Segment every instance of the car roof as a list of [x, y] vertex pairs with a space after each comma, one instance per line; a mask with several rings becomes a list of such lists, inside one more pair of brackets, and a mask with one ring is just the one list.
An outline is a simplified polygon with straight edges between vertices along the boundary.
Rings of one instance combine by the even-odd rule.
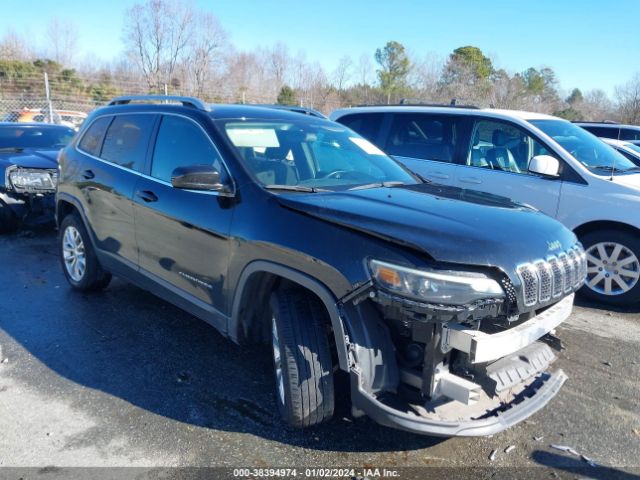
[[622, 140], [614, 139], [603, 137], [599, 137], [599, 139], [608, 144], [616, 147], [620, 147], [627, 148], [630, 146], [634, 146], [635, 144], [627, 140]]
[[612, 122], [603, 122], [575, 121], [574, 123], [580, 126], [582, 125], [589, 126], [596, 126], [600, 127], [620, 129], [621, 128], [635, 129], [640, 130], [640, 126], [636, 125], [627, 124], [623, 124]]
[[337, 110], [332, 113], [330, 117], [332, 119], [341, 117], [350, 113], [378, 112], [407, 113], [434, 113], [456, 115], [488, 116], [500, 119], [511, 119], [516, 118], [527, 121], [534, 120], [557, 120], [560, 118], [542, 113], [514, 110], [487, 108], [479, 109], [473, 108], [438, 106], [403, 106], [367, 106], [350, 108]]
[[620, 140], [603, 137], [599, 137], [599, 139], [608, 144], [616, 146], [623, 146], [628, 143], [628, 142]]
[[40, 122], [0, 122], [0, 127], [14, 127], [25, 128], [23, 127], [32, 128], [47, 128], [56, 129], [56, 128], [73, 129], [66, 125], [55, 124]]
[[170, 112], [186, 114], [196, 112], [205, 113], [215, 120], [226, 119], [236, 119], [285, 120], [298, 121], [304, 118], [324, 121], [327, 117], [304, 113], [299, 110], [312, 111], [301, 107], [291, 107], [264, 105], [220, 104], [207, 104], [203, 102], [196, 105], [182, 105], [174, 103], [127, 103], [103, 106], [97, 109], [92, 113], [103, 115], [121, 113], [152, 112], [157, 113]]
[[246, 105], [224, 104], [211, 104], [210, 116], [216, 119], [239, 119], [244, 117], [253, 118], [268, 119], [285, 118], [298, 119], [302, 116], [309, 118], [322, 119], [318, 115], [312, 114], [310, 109], [273, 105]]

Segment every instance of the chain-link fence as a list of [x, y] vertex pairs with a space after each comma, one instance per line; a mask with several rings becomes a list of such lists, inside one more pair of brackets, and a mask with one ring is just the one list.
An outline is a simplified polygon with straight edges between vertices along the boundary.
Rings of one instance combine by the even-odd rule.
[[[62, 75], [53, 76], [49, 79], [44, 75], [8, 78], [0, 76], [0, 121], [40, 121], [60, 123], [60, 120], [69, 121], [65, 117], [88, 113], [96, 107], [106, 104], [111, 98], [122, 95], [163, 94], [173, 95], [196, 96], [208, 102], [218, 103], [277, 104], [278, 92], [274, 87], [271, 92], [254, 89], [247, 89], [211, 82], [207, 87], [195, 92], [178, 84], [166, 84], [150, 87], [144, 80], [90, 77], [80, 77], [74, 73], [66, 78]], [[316, 109], [328, 113], [333, 110], [345, 106], [345, 102], [340, 99], [336, 92], [326, 88], [314, 90], [298, 91], [287, 101], [297, 105]]]

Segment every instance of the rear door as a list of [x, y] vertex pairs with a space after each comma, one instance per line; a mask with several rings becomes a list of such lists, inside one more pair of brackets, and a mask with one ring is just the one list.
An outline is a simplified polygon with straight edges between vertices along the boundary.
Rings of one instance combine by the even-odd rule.
[[464, 136], [464, 122], [462, 116], [421, 113], [395, 113], [392, 118], [385, 143], [381, 147], [384, 151], [404, 164], [407, 168], [436, 183], [447, 185], [454, 185], [456, 180], [457, 162]]
[[134, 204], [137, 242], [139, 247], [141, 271], [194, 303], [203, 302], [219, 311], [223, 311], [223, 289], [228, 265], [229, 245], [228, 238], [232, 215], [232, 204], [229, 199], [215, 192], [178, 189], [171, 186], [171, 175], [174, 169], [181, 166], [212, 165], [220, 172], [222, 183], [231, 181], [217, 149], [207, 134], [198, 123], [186, 117], [174, 115], [163, 115], [159, 125], [147, 174], [139, 179], [134, 192]]
[[466, 151], [464, 164], [459, 166], [456, 181], [456, 185], [462, 188], [473, 189], [507, 197], [516, 201], [534, 206], [548, 215], [555, 217], [558, 209], [562, 182], [559, 178], [546, 178], [539, 175], [530, 173], [528, 169], [531, 158], [537, 155], [555, 155], [540, 141], [520, 127], [509, 122], [478, 117], [473, 124], [471, 139]]
[[138, 256], [135, 233], [132, 198], [135, 185], [144, 166], [151, 133], [158, 115], [150, 114], [124, 114], [113, 116], [107, 116], [96, 119], [83, 136], [78, 145], [78, 150], [84, 154], [81, 171], [76, 172], [78, 184], [86, 203], [86, 214], [95, 235], [97, 247], [111, 257], [133, 268], [137, 268]]

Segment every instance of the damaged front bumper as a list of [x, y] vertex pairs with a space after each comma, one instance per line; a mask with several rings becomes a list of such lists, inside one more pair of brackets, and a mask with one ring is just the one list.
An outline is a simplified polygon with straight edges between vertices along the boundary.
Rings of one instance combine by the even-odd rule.
[[13, 191], [4, 191], [0, 190], [0, 206], [9, 210], [16, 221], [21, 224], [36, 225], [48, 224], [54, 221], [55, 207], [55, 191], [43, 193], [20, 193]]
[[[366, 414], [379, 424], [419, 434], [438, 436], [483, 436], [492, 435], [511, 427], [524, 420], [543, 408], [559, 392], [567, 377], [561, 369], [552, 374], [543, 374], [523, 389], [522, 395], [485, 417], [465, 419], [438, 420], [422, 416], [418, 413], [414, 413], [400, 410], [384, 403], [361, 387], [358, 374], [352, 372], [352, 398], [353, 406]], [[460, 409], [464, 410], [466, 405], [459, 403]]]
[[[434, 329], [425, 339], [424, 363], [408, 367], [398, 360], [398, 344], [384, 339], [391, 336], [384, 320], [371, 323], [364, 338], [358, 331], [354, 331], [354, 342], [351, 346], [352, 358], [350, 373], [352, 404], [356, 415], [365, 414], [380, 424], [420, 434], [440, 436], [483, 436], [495, 434], [520, 422], [541, 409], [559, 392], [567, 377], [561, 369], [552, 372], [551, 365], [556, 358], [549, 345], [554, 329], [570, 316], [574, 297], [573, 293], [553, 305], [510, 326], [487, 331], [452, 322], [440, 323], [426, 322], [420, 328]], [[410, 321], [413, 340], [417, 339], [415, 324]], [[360, 322], [371, 313], [360, 314]]]

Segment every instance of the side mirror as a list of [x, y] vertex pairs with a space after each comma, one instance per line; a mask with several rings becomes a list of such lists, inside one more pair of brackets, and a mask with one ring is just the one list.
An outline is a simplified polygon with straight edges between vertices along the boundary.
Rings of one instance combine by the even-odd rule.
[[528, 170], [533, 173], [548, 177], [559, 177], [560, 164], [558, 160], [554, 157], [549, 155], [537, 155], [532, 158], [530, 162]]
[[173, 187], [183, 189], [211, 191], [225, 191], [225, 186], [220, 181], [220, 173], [211, 166], [205, 165], [196, 165], [194, 166], [178, 167], [172, 172], [171, 183]]

